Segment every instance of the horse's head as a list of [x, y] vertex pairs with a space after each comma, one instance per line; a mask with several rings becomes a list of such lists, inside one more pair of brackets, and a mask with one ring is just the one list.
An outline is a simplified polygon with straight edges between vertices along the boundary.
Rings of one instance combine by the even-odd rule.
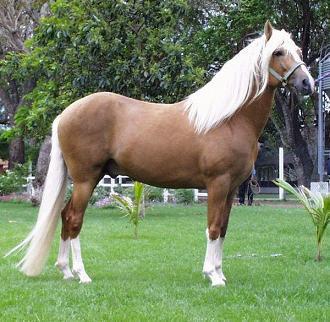
[[308, 95], [314, 93], [314, 81], [307, 69], [305, 64], [302, 60], [302, 56], [300, 48], [293, 41], [288, 33], [283, 30], [280, 31], [273, 28], [268, 20], [264, 26], [265, 48], [266, 54], [270, 57], [269, 64], [269, 75], [268, 84], [271, 86], [276, 87], [280, 85], [295, 88], [297, 92], [303, 95]]

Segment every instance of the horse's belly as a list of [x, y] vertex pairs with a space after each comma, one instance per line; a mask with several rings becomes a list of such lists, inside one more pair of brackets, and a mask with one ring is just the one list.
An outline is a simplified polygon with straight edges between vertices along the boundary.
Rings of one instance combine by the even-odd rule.
[[203, 181], [196, 177], [192, 178], [184, 177], [160, 177], [141, 172], [134, 174], [127, 173], [128, 176], [134, 180], [153, 186], [164, 188], [197, 188], [202, 189], [206, 187]]
[[127, 175], [134, 180], [155, 186], [169, 188], [203, 188], [205, 185], [201, 174], [193, 160], [188, 158], [185, 160], [179, 160], [176, 158], [170, 158], [159, 155], [158, 157], [150, 157], [146, 156], [143, 158], [139, 158], [132, 156], [125, 160], [119, 160], [115, 163], [118, 165], [118, 170], [117, 174]]

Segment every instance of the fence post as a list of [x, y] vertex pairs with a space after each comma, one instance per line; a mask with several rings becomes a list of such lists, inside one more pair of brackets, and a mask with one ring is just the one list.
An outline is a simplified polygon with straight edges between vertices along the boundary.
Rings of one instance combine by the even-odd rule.
[[198, 202], [198, 189], [193, 189], [194, 191], [194, 202]]
[[[284, 180], [284, 152], [283, 147], [280, 147], [279, 150], [279, 179]], [[279, 187], [279, 200], [285, 200], [285, 193], [283, 188]]]
[[110, 189], [111, 194], [114, 194], [115, 193], [114, 189], [115, 185], [115, 179], [111, 178]]
[[28, 177], [26, 179], [27, 184], [26, 186], [27, 192], [30, 198], [31, 198], [35, 195], [35, 191], [33, 185], [33, 181], [35, 178], [32, 174], [32, 163], [30, 160], [28, 168]]
[[168, 189], [165, 188], [163, 191], [163, 201], [164, 203], [168, 203], [168, 198], [169, 194]]

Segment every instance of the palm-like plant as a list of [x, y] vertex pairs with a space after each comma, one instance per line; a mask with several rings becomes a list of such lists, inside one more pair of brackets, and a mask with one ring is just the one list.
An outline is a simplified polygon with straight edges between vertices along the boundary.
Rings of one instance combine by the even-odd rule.
[[134, 225], [134, 235], [136, 239], [138, 236], [138, 226], [140, 218], [140, 214], [143, 209], [142, 203], [143, 199], [144, 186], [142, 183], [135, 181], [134, 184], [134, 200], [127, 196], [122, 196], [115, 193], [112, 195], [117, 205], [117, 207], [125, 214], [123, 215], [128, 217], [130, 222]]
[[316, 228], [317, 246], [317, 253], [316, 260], [319, 261], [321, 260], [321, 246], [323, 237], [327, 226], [330, 220], [330, 195], [324, 196], [324, 197], [319, 193], [315, 193], [303, 186], [301, 186], [296, 189], [289, 184], [285, 181], [280, 179], [273, 180], [274, 183], [288, 192], [293, 194], [302, 204], [307, 211], [311, 216], [313, 222]]

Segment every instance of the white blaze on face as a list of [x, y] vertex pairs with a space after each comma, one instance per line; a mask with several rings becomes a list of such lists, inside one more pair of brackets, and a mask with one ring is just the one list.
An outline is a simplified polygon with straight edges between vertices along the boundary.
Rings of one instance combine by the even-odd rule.
[[[299, 49], [294, 42], [290, 39], [285, 44], [285, 49], [292, 55], [293, 59], [297, 62], [302, 62], [302, 60], [298, 54], [298, 51]], [[298, 68], [301, 68], [302, 70], [306, 75], [309, 81], [311, 88], [312, 92], [314, 92], [315, 88], [315, 83], [313, 78], [307, 68], [306, 65], [302, 65]]]
[[315, 82], [313, 78], [309, 72], [306, 66], [304, 65], [302, 65], [300, 66], [307, 76], [310, 83], [311, 89], [313, 93], [315, 89]]

